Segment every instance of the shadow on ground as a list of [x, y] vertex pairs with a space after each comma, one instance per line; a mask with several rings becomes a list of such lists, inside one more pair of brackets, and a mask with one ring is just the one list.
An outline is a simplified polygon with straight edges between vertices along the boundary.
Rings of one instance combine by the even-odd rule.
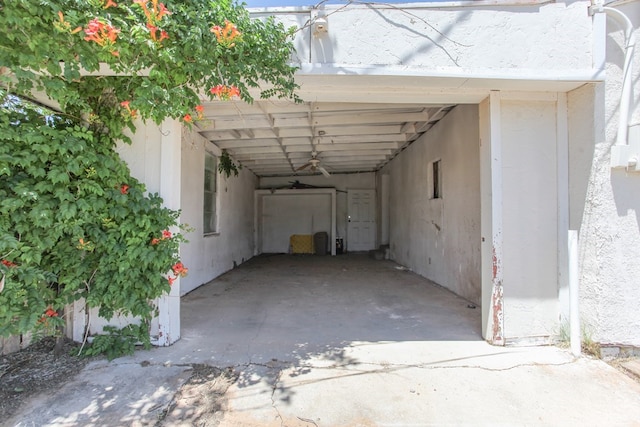
[[8, 425], [31, 426], [141, 425], [304, 426], [360, 426], [462, 424], [630, 425], [640, 419], [640, 385], [598, 360], [574, 359], [568, 352], [552, 347], [510, 348], [490, 346], [480, 338], [480, 309], [443, 288], [388, 261], [377, 261], [361, 255], [322, 257], [277, 255], [256, 257], [181, 299], [182, 338], [173, 346], [136, 352], [135, 356], [90, 363], [75, 379], [32, 400]]

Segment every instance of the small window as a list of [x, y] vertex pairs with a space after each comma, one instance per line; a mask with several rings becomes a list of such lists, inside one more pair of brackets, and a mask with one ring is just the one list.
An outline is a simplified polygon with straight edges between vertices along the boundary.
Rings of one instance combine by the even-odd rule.
[[429, 163], [429, 195], [431, 199], [438, 199], [442, 198], [442, 173], [441, 160], [437, 160]]
[[203, 229], [205, 234], [214, 233], [218, 231], [217, 228], [217, 157], [208, 152], [205, 152], [204, 184]]

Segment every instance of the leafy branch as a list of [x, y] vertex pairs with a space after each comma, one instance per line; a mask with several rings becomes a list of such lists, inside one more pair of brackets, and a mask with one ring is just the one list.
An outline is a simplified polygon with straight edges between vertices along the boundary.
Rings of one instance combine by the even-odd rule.
[[[166, 208], [158, 194], [148, 194], [144, 184], [132, 177], [128, 168], [114, 149], [118, 140], [128, 141], [124, 130], [135, 130], [136, 119], [160, 122], [173, 117], [188, 125], [203, 118], [203, 101], [239, 98], [251, 103], [250, 88], [261, 88], [261, 95], [296, 99], [293, 67], [288, 64], [293, 48], [291, 39], [293, 31], [271, 19], [253, 20], [245, 9], [228, 0], [194, 0], [164, 4], [156, 0], [48, 0], [37, 1], [5, 0], [0, 6], [0, 114], [0, 272], [4, 285], [0, 290], [0, 336], [61, 326], [64, 306], [83, 298], [87, 309], [99, 307], [99, 315], [107, 319], [119, 314], [137, 317], [141, 324], [119, 332], [109, 328], [110, 338], [95, 338], [92, 352], [128, 352], [136, 342], [149, 343], [148, 326], [156, 312], [155, 299], [169, 291], [174, 280], [188, 273], [177, 254], [186, 228], [176, 224], [180, 213]], [[227, 175], [238, 174], [239, 167], [223, 152], [219, 166]], [[22, 100], [43, 98], [43, 93], [56, 107], [56, 112]]]

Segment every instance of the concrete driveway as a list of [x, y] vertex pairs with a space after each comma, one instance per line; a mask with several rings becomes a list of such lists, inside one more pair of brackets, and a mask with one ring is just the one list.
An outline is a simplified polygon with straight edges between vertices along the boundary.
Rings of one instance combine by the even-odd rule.
[[[553, 347], [492, 347], [480, 338], [480, 308], [391, 262], [371, 260], [365, 256], [312, 257], [279, 255], [258, 257], [182, 298], [182, 339], [171, 347], [136, 352], [135, 356], [90, 363], [80, 375], [56, 392], [33, 399], [9, 425], [154, 425], [168, 406], [174, 413], [163, 425], [285, 426], [409, 426], [438, 425], [640, 425], [640, 384], [600, 361], [587, 358], [574, 359], [567, 351]], [[200, 364], [233, 369], [238, 379], [219, 390], [215, 396], [192, 396], [178, 405], [174, 399], [177, 390]], [[197, 409], [215, 397], [216, 417], [202, 418]]]

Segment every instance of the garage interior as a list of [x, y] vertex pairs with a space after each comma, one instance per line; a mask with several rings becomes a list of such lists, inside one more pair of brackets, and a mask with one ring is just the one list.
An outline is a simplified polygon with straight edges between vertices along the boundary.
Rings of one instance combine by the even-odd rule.
[[[479, 121], [477, 105], [390, 103], [307, 102], [299, 104], [286, 101], [267, 100], [248, 104], [243, 101], [205, 104], [204, 118], [194, 128], [216, 154], [225, 151], [255, 178], [253, 196], [253, 255], [294, 252], [292, 236], [314, 236], [326, 232], [329, 244], [325, 251], [333, 254], [363, 252], [381, 249], [375, 256], [388, 258], [445, 287], [475, 304], [480, 305], [480, 220]], [[225, 181], [225, 191], [228, 182], [238, 179], [232, 176]]]

